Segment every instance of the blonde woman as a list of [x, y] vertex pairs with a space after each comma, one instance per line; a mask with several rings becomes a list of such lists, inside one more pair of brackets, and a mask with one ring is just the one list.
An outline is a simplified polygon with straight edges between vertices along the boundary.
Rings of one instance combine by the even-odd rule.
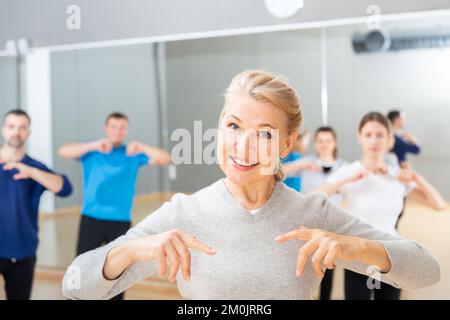
[[299, 99], [294, 89], [282, 78], [263, 71], [251, 70], [236, 75], [226, 91], [224, 108], [220, 116], [217, 154], [220, 166], [226, 177], [191, 195], [177, 194], [126, 234], [101, 248], [79, 255], [69, 268], [63, 280], [63, 291], [66, 297], [74, 299], [109, 299], [152, 274], [158, 273], [162, 276], [168, 271], [168, 281], [176, 281], [181, 295], [190, 299], [312, 299], [326, 268], [332, 268], [338, 264], [365, 275], [370, 265], [381, 270], [381, 280], [399, 287], [416, 288], [434, 284], [440, 277], [440, 266], [425, 248], [414, 242], [383, 233], [364, 223], [329, 201], [324, 194], [305, 196], [283, 185], [279, 161], [289, 153], [295, 141], [302, 117]]

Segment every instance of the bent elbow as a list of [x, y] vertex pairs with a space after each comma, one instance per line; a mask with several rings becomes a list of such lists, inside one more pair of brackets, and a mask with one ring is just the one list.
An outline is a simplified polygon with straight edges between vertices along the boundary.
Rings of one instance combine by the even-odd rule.
[[72, 194], [73, 190], [73, 187], [66, 175], [62, 175], [61, 177], [63, 181], [62, 180], [62, 185], [61, 187], [55, 194], [60, 197], [66, 197]]
[[431, 274], [429, 286], [433, 285], [439, 282], [441, 278], [441, 269], [439, 263], [434, 259], [433, 259], [434, 261], [431, 268], [430, 268], [431, 270], [429, 271]]
[[421, 272], [422, 274], [418, 276], [419, 277], [417, 278], [422, 280], [418, 282], [416, 286], [409, 288], [412, 289], [417, 289], [434, 285], [440, 281], [441, 277], [441, 269], [439, 263], [433, 256], [429, 257], [429, 262], [421, 268]]

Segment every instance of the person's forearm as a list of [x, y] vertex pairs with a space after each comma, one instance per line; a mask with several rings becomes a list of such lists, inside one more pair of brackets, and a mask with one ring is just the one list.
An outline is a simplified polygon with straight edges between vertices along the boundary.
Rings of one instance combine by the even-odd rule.
[[71, 144], [66, 144], [61, 147], [58, 152], [60, 156], [66, 159], [77, 159], [81, 157], [85, 154], [89, 152], [94, 150], [95, 148], [93, 143], [73, 143]]
[[308, 163], [300, 162], [292, 162], [290, 163], [284, 164], [282, 165], [283, 171], [284, 172], [286, 176], [290, 176], [294, 175], [300, 171], [306, 168], [307, 164]]
[[377, 266], [380, 272], [385, 273], [389, 272], [391, 268], [391, 263], [388, 255], [384, 247], [379, 242], [371, 240], [362, 239], [362, 254], [360, 259], [362, 263], [373, 266]]
[[159, 150], [157, 147], [152, 147], [154, 146], [147, 145], [143, 143], [140, 143], [141, 149], [143, 153], [149, 157], [152, 157], [153, 154]]
[[103, 275], [105, 279], [110, 280], [115, 280], [120, 277], [120, 276], [133, 262], [133, 253], [132, 247], [129, 242], [128, 242], [121, 245], [110, 250], [107, 255], [104, 266], [103, 271]]
[[420, 142], [414, 137], [410, 137], [407, 139], [406, 140], [408, 143], [413, 145], [417, 147], [418, 148], [420, 148]]
[[35, 168], [31, 168], [30, 173], [30, 178], [34, 180], [43, 186], [48, 190], [52, 192], [57, 193], [62, 190], [64, 182], [63, 178], [60, 176], [56, 174], [51, 173]]
[[312, 191], [310, 193], [323, 192], [327, 194], [327, 196], [331, 196], [339, 192], [339, 189], [348, 181], [345, 179], [343, 179], [333, 183], [327, 183]]
[[415, 181], [416, 181], [419, 192], [421, 192], [428, 204], [430, 206], [434, 209], [439, 210], [444, 210], [447, 208], [447, 204], [445, 200], [441, 195], [438, 190], [431, 185], [425, 178], [418, 174], [416, 174], [416, 177]]
[[141, 150], [150, 160], [153, 165], [166, 165], [170, 163], [170, 156], [166, 156], [167, 152], [163, 149], [141, 143]]

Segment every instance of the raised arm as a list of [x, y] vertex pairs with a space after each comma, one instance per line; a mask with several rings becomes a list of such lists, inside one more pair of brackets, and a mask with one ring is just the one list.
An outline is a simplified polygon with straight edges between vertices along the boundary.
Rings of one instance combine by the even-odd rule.
[[20, 162], [11, 162], [4, 165], [4, 170], [11, 170], [16, 169], [18, 172], [12, 177], [16, 180], [27, 179], [32, 179], [42, 186], [47, 190], [65, 196], [70, 194], [72, 189], [70, 183], [66, 177], [56, 174], [50, 171], [42, 170], [38, 168], [32, 167]]
[[414, 199], [418, 201], [418, 202], [435, 210], [442, 211], [448, 209], [448, 204], [436, 188], [422, 176], [416, 172], [412, 170], [408, 169], [404, 169], [398, 178], [402, 181], [406, 183], [411, 182], [415, 182], [416, 186], [409, 195], [409, 197]]
[[315, 163], [311, 162], [307, 162], [301, 159], [297, 161], [293, 161], [282, 165], [283, 172], [285, 173], [286, 177], [297, 175], [302, 171], [305, 170], [316, 172], [320, 171], [320, 169]]
[[421, 149], [418, 141], [412, 134], [408, 133], [404, 133], [402, 136], [402, 139], [399, 139], [398, 143], [404, 150], [410, 153], [417, 154], [421, 153]]
[[327, 196], [331, 196], [337, 193], [339, 193], [342, 187], [349, 183], [355, 182], [364, 178], [367, 176], [367, 172], [363, 170], [362, 170], [352, 175], [338, 179], [335, 181], [326, 183], [312, 191], [309, 193], [315, 193], [322, 192], [326, 194]]
[[85, 154], [93, 151], [110, 152], [113, 146], [106, 138], [86, 143], [71, 143], [65, 144], [58, 150], [58, 154], [63, 158], [68, 159], [79, 159]]
[[136, 141], [133, 141], [127, 144], [127, 154], [131, 156], [140, 153], [147, 155], [150, 160], [149, 164], [161, 166], [168, 165], [171, 161], [170, 154], [164, 150], [160, 148], [152, 146]]

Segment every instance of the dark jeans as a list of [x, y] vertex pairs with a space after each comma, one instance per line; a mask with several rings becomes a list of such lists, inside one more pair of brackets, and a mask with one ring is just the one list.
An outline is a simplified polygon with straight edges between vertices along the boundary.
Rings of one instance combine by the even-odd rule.
[[[80, 223], [77, 250], [77, 256], [86, 252], [97, 248], [112, 241], [125, 234], [130, 229], [131, 223], [129, 222], [99, 220], [82, 215]], [[110, 300], [123, 300], [123, 293], [121, 293]]]
[[373, 294], [374, 300], [400, 300], [401, 290], [385, 283], [381, 282], [380, 285], [380, 289], [369, 289], [367, 286], [367, 282], [368, 276], [362, 275], [345, 269], [345, 296], [346, 300], [370, 300]]
[[21, 260], [14, 261], [10, 259], [0, 259], [0, 273], [4, 279], [6, 296], [7, 300], [28, 300], [30, 299], [34, 275], [34, 271], [36, 262], [36, 258], [32, 257]]
[[321, 282], [320, 289], [320, 300], [330, 300], [331, 296], [332, 287], [333, 275], [333, 269], [326, 269], [324, 276]]

